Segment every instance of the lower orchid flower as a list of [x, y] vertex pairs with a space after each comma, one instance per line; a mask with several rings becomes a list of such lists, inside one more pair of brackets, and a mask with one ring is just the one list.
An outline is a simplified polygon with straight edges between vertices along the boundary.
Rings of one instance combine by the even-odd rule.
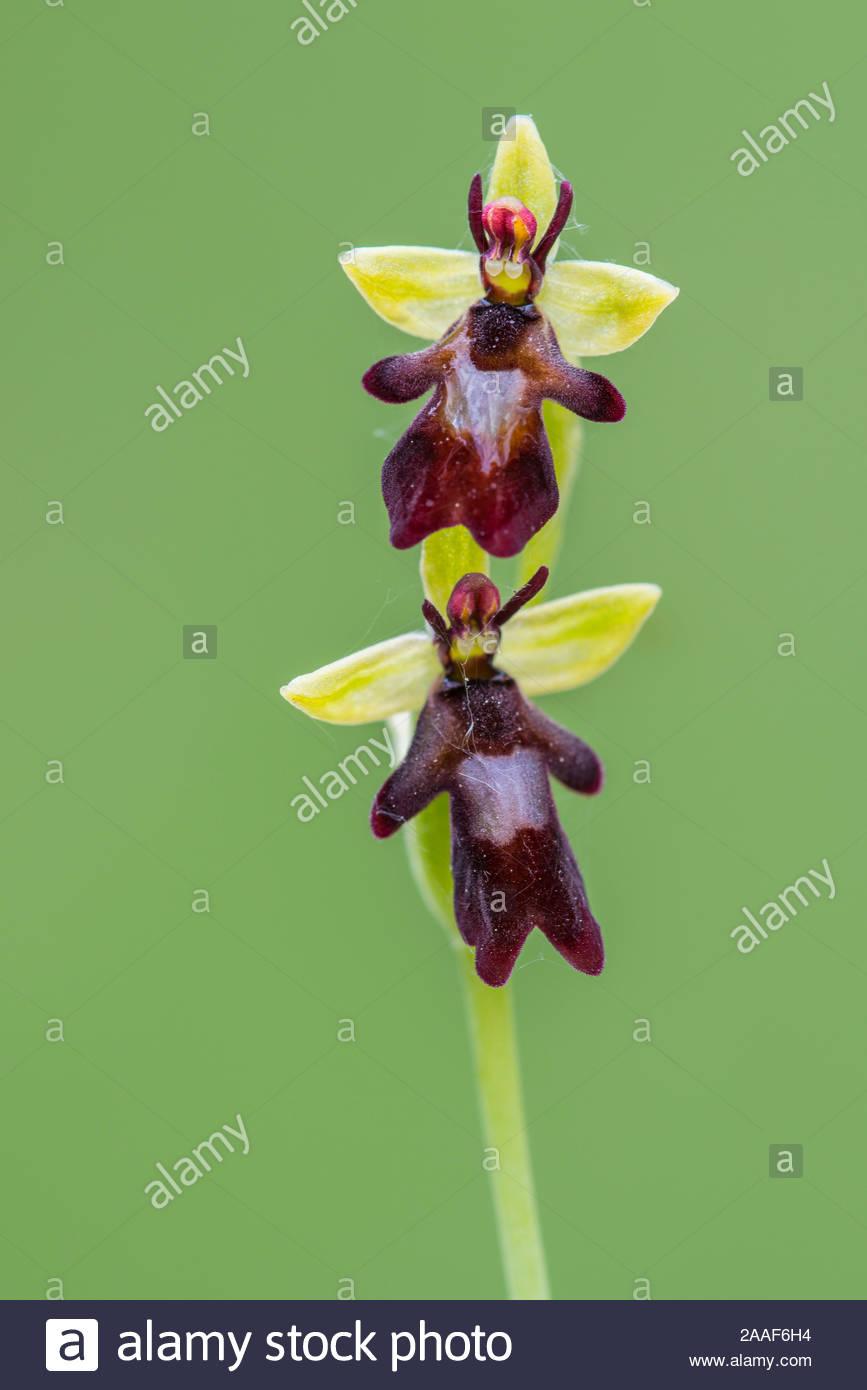
[[350, 724], [382, 719], [423, 704], [407, 755], [375, 798], [370, 821], [376, 837], [387, 838], [444, 792], [450, 797], [455, 918], [464, 941], [475, 950], [476, 971], [488, 985], [503, 986], [530, 931], [536, 926], [574, 968], [594, 976], [602, 970], [604, 956], [600, 930], [590, 910], [581, 874], [558, 819], [548, 778], [552, 776], [571, 789], [591, 796], [602, 786], [602, 764], [589, 746], [544, 715], [521, 692], [544, 693], [583, 684], [609, 667], [629, 645], [658, 601], [660, 589], [650, 584], [624, 584], [525, 608], [548, 578], [544, 566], [503, 606], [496, 586], [483, 574], [466, 574], [452, 589], [444, 617], [428, 599], [422, 609], [433, 635], [410, 634], [367, 649], [289, 683], [281, 692], [289, 702], [316, 718]]
[[604, 957], [600, 929], [591, 912], [577, 863], [560, 825], [549, 784], [549, 773], [573, 790], [593, 795], [602, 785], [603, 767], [591, 748], [525, 700], [516, 681], [493, 665], [503, 624], [543, 586], [548, 572], [544, 568], [502, 609], [498, 589], [484, 575], [468, 574], [455, 586], [447, 607], [449, 625], [431, 604], [424, 604], [444, 666], [443, 680], [432, 689], [421, 712], [407, 757], [377, 794], [370, 821], [376, 837], [387, 838], [443, 791], [450, 795], [455, 917], [463, 939], [474, 949], [477, 973], [488, 985], [503, 986], [532, 927], [539, 928], [572, 966], [591, 975], [601, 973]]
[[558, 481], [540, 409], [545, 400], [592, 421], [618, 421], [626, 408], [619, 391], [605, 377], [576, 366], [578, 353], [605, 354], [625, 348], [643, 334], [677, 293], [673, 285], [632, 267], [585, 261], [554, 262], [558, 239], [572, 211], [572, 184], [562, 181], [558, 195], [549, 159], [531, 117], [514, 117], [500, 141], [485, 203], [478, 173], [470, 185], [468, 221], [478, 253], [410, 247], [355, 248], [340, 258], [345, 271], [375, 310], [390, 323], [418, 336], [438, 339], [431, 348], [381, 360], [367, 371], [362, 383], [377, 399], [398, 404], [435, 392], [384, 462], [381, 486], [391, 522], [391, 541], [398, 549], [412, 546], [441, 529], [463, 524], [490, 555], [515, 556], [558, 509]]

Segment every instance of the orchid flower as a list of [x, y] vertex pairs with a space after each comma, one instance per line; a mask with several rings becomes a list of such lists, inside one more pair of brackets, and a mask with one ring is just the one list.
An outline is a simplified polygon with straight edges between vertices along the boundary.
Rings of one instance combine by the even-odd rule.
[[571, 212], [574, 191], [566, 180], [557, 191], [553, 168], [531, 117], [513, 117], [499, 143], [485, 202], [479, 173], [469, 185], [468, 221], [477, 252], [419, 247], [353, 248], [340, 257], [343, 268], [369, 304], [386, 321], [417, 337], [437, 340], [431, 348], [383, 359], [368, 370], [362, 383], [377, 399], [394, 403], [412, 401], [432, 389], [434, 394], [386, 458], [381, 479], [395, 547], [408, 548], [443, 528], [465, 525], [482, 548], [495, 557], [515, 556], [558, 509], [558, 472], [541, 417], [545, 401], [592, 421], [618, 421], [626, 408], [621, 394], [605, 377], [576, 365], [579, 354], [606, 355], [636, 342], [678, 292], [672, 285], [634, 267], [580, 260], [555, 262], [557, 243]]
[[573, 790], [591, 795], [602, 787], [603, 767], [589, 746], [544, 715], [522, 694], [563, 690], [590, 680], [609, 667], [626, 649], [657, 602], [660, 590], [650, 584], [630, 584], [592, 591], [525, 609], [549, 576], [544, 566], [504, 605], [492, 580], [480, 573], [465, 574], [452, 589], [444, 617], [429, 599], [422, 605], [431, 633], [410, 634], [375, 645], [291, 682], [280, 691], [290, 703], [315, 718], [338, 723], [377, 721], [422, 705], [414, 736], [405, 758], [377, 794], [370, 818], [375, 836], [386, 839], [443, 793], [450, 795], [454, 915], [462, 937], [474, 949], [477, 974], [487, 985], [505, 985], [529, 931], [537, 926], [572, 966], [593, 976], [603, 969], [603, 945], [575, 858], [560, 825], [549, 785], [549, 774]]

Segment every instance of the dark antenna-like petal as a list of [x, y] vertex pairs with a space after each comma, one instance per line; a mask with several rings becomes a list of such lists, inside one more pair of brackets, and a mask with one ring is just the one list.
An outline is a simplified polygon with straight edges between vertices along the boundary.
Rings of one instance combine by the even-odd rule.
[[546, 582], [549, 576], [549, 569], [543, 565], [535, 573], [526, 584], [513, 595], [501, 608], [493, 619], [493, 626], [500, 627], [510, 619], [538, 593]]
[[423, 615], [433, 631], [438, 645], [444, 653], [448, 654], [451, 646], [450, 630], [445, 620], [433, 603], [426, 598], [421, 606]]
[[483, 190], [481, 174], [477, 173], [473, 178], [470, 185], [468, 197], [468, 218], [470, 230], [478, 250], [483, 254], [487, 251], [488, 244], [482, 218], [483, 206]]
[[558, 203], [551, 221], [538, 246], [533, 253], [533, 259], [541, 272], [544, 272], [547, 257], [565, 225], [571, 212], [573, 201], [573, 189], [571, 183], [564, 181], [560, 187]]

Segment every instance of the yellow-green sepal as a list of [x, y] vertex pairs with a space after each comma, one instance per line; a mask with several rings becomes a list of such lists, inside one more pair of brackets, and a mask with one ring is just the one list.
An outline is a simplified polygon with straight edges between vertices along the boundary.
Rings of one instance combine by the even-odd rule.
[[387, 246], [376, 248], [353, 248], [339, 256], [340, 265], [367, 303], [385, 321], [407, 333], [429, 340], [438, 340], [482, 293], [478, 255], [465, 251], [413, 246]]
[[574, 363], [578, 357], [606, 355], [625, 349], [647, 332], [663, 309], [677, 297], [679, 290], [667, 282], [638, 269], [605, 262], [568, 260], [558, 262], [547, 271], [537, 302], [553, 325], [563, 354]]
[[455, 585], [466, 573], [489, 573], [489, 558], [473, 538], [468, 530], [461, 525], [439, 531], [427, 537], [422, 544], [420, 567], [422, 581], [425, 594], [441, 614], [445, 614], [447, 602]]
[[298, 676], [281, 689], [281, 694], [294, 706], [310, 716], [325, 722], [353, 725], [381, 721], [401, 712], [420, 708], [441, 668], [429, 636], [423, 633], [409, 633], [359, 651], [308, 674]]
[[[510, 118], [499, 140], [486, 194], [486, 201], [491, 202], [507, 197], [517, 198], [535, 215], [540, 238], [551, 221], [557, 202], [557, 187], [555, 177], [547, 151], [532, 116], [517, 115]], [[548, 260], [553, 258], [553, 250]]]
[[538, 695], [562, 691], [585, 684], [605, 672], [628, 648], [655, 607], [661, 595], [659, 587], [653, 584], [635, 583], [591, 590], [523, 609], [504, 628], [498, 663], [518, 681], [525, 695]]

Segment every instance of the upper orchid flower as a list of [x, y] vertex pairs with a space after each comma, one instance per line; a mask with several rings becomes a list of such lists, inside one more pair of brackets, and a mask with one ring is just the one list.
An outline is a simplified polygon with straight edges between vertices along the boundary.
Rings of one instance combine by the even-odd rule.
[[[504, 985], [530, 929], [538, 927], [572, 966], [591, 975], [601, 972], [604, 957], [600, 930], [589, 908], [581, 874], [559, 823], [549, 784], [549, 774], [574, 790], [593, 795], [602, 786], [602, 767], [592, 749], [526, 701], [516, 678], [532, 693], [561, 690], [585, 682], [607, 669], [628, 646], [655, 605], [661, 592], [651, 584], [624, 585], [524, 608], [544, 584], [548, 571], [543, 567], [504, 605], [494, 584], [483, 574], [467, 574], [453, 587], [444, 618], [429, 600], [422, 606], [433, 635], [412, 634], [379, 644], [291, 682], [281, 692], [292, 704], [318, 719], [349, 724], [381, 719], [423, 705], [408, 754], [377, 795], [370, 818], [375, 836], [387, 838], [443, 792], [450, 796], [455, 917], [464, 940], [474, 949], [477, 973], [488, 985]], [[503, 667], [493, 664], [502, 646]]]
[[399, 548], [410, 547], [440, 529], [464, 524], [487, 553], [501, 557], [516, 555], [558, 508], [558, 485], [540, 409], [546, 399], [590, 420], [616, 421], [625, 413], [623, 397], [606, 378], [574, 365], [579, 354], [602, 355], [624, 348], [641, 336], [678, 292], [672, 285], [634, 268], [587, 261], [554, 262], [557, 241], [572, 208], [572, 185], [563, 181], [558, 193], [549, 159], [531, 117], [514, 117], [500, 142], [485, 203], [480, 174], [471, 181], [467, 218], [478, 253], [409, 247], [355, 248], [340, 258], [344, 269], [371, 306], [387, 321], [419, 337], [439, 339], [432, 348], [380, 360], [364, 376], [364, 386], [382, 401], [407, 402], [434, 388], [434, 395], [385, 460], [382, 489], [390, 517], [392, 543]]

